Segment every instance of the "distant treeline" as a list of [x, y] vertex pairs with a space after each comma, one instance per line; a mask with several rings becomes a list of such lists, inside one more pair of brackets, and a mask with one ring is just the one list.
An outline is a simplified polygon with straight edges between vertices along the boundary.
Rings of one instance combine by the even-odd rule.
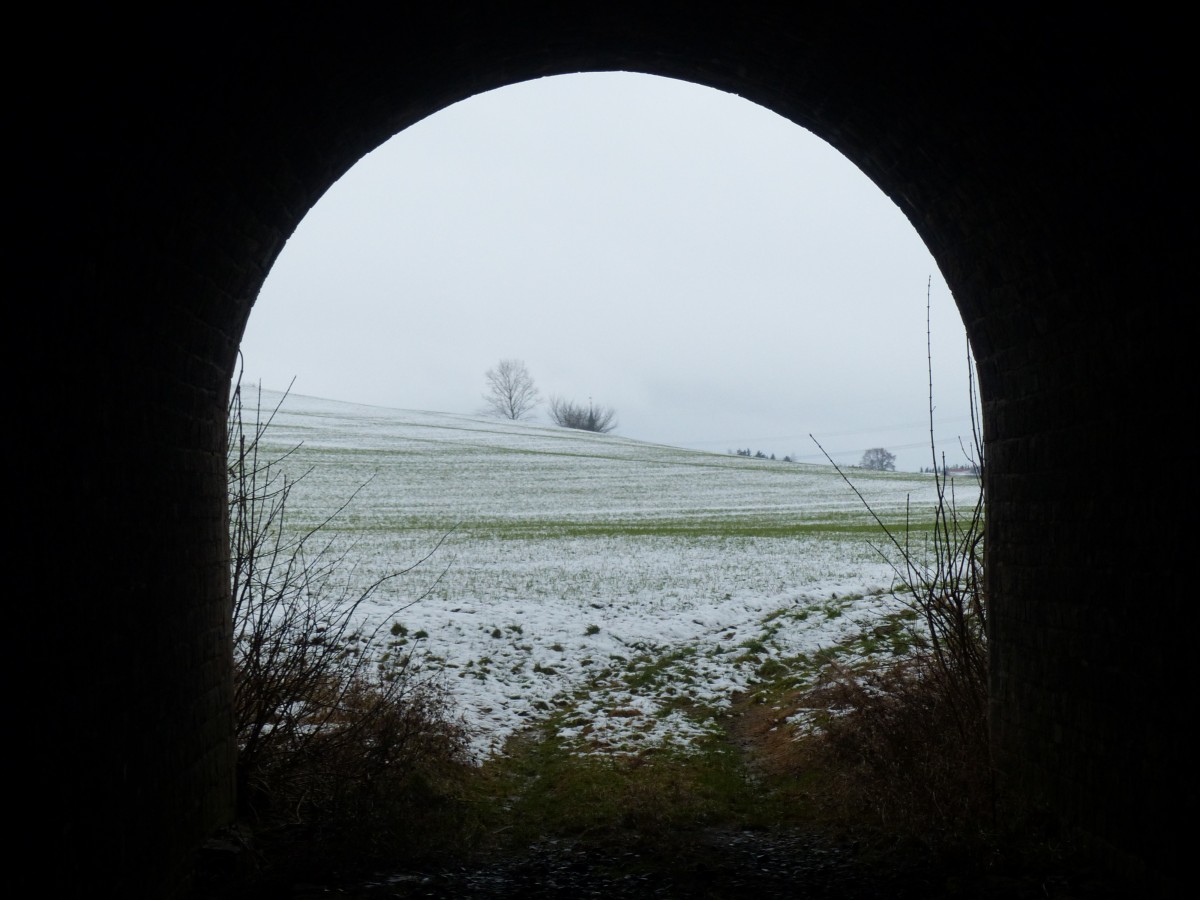
[[922, 467], [919, 471], [924, 474], [940, 474], [945, 476], [962, 475], [970, 475], [977, 476], [981, 473], [977, 464], [961, 464], [956, 466], [928, 467]]
[[[729, 451], [739, 456], [761, 459], [777, 460], [775, 454], [768, 455], [760, 450], [752, 452], [750, 449], [738, 449], [735, 451]], [[781, 461], [786, 462], [793, 462], [794, 460], [789, 456], [784, 456]]]

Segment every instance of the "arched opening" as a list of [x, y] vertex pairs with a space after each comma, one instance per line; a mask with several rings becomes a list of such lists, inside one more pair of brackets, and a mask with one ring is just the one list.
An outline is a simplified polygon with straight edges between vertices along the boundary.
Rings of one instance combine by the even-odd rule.
[[[1141, 560], [1161, 558], [1161, 536], [1183, 520], [1177, 500], [1124, 477], [1153, 422], [1178, 422], [1188, 380], [1175, 300], [1185, 289], [1193, 228], [1178, 187], [1190, 183], [1173, 128], [1184, 105], [1180, 23], [1092, 19], [1095, 40], [1080, 41], [1077, 15], [1004, 20], [959, 8], [913, 21], [906, 11], [791, 10], [749, 17], [710, 3], [686, 10], [570, 8], [516, 17], [510, 10], [464, 4], [414, 15], [399, 28], [324, 14], [190, 23], [193, 42], [113, 55], [100, 36], [129, 33], [132, 23], [79, 19], [60, 45], [86, 74], [29, 122], [39, 159], [29, 170], [64, 202], [33, 208], [27, 230], [46, 237], [33, 259], [49, 290], [35, 317], [67, 359], [35, 395], [34, 423], [58, 437], [50, 462], [73, 475], [47, 501], [31, 478], [19, 499], [41, 517], [29, 534], [57, 533], [59, 510], [69, 510], [75, 543], [50, 594], [63, 600], [62, 654], [75, 668], [51, 674], [58, 705], [39, 749], [47, 767], [64, 774], [52, 807], [72, 812], [53, 826], [62, 843], [87, 848], [59, 873], [74, 888], [102, 869], [144, 895], [176, 882], [191, 848], [229, 813], [223, 561], [222, 398], [251, 302], [285, 238], [340, 173], [395, 132], [468, 95], [530, 78], [574, 71], [636, 69], [734, 91], [808, 128], [841, 150], [906, 212], [952, 286], [977, 354], [990, 427], [994, 739], [1004, 781], [1033, 791], [1124, 860], [1167, 879], [1177, 873], [1182, 844], [1175, 832], [1151, 826], [1181, 793], [1185, 629], [1160, 626], [1187, 619], [1183, 567], [1169, 567], [1152, 619], [1128, 614], [1146, 602]], [[102, 571], [108, 604], [78, 592]], [[70, 396], [73, 418], [63, 419], [45, 400]], [[26, 583], [27, 596], [46, 596], [46, 585]], [[1138, 729], [1129, 729], [1128, 709], [1142, 709]], [[77, 453], [79, 432], [90, 436], [87, 455]], [[39, 558], [31, 536], [24, 556]]]
[[[823, 461], [807, 434], [815, 432], [846, 466], [897, 433], [869, 427], [908, 425], [899, 441], [903, 471], [930, 466], [925, 291], [934, 264], [897, 208], [833, 151], [785, 120], [736, 98], [680, 82], [612, 72], [529, 82], [465, 101], [411, 127], [342, 176], [302, 223], [267, 280], [245, 342], [249, 372], [271, 371], [275, 388], [298, 376], [296, 393], [424, 412], [375, 412], [395, 420], [374, 445], [351, 409], [296, 401], [304, 416], [276, 419], [318, 455], [296, 454], [295, 466], [338, 467], [337, 446], [352, 446], [353, 475], [327, 495], [330, 509], [370, 474], [374, 480], [351, 514], [368, 520], [358, 552], [418, 559], [451, 521], [455, 531], [437, 558], [388, 598], [382, 590], [361, 612], [378, 617], [396, 608], [400, 650], [416, 634], [448, 679], [451, 705], [477, 727], [476, 748], [494, 754], [523, 726], [538, 723], [562, 754], [635, 759], [641, 773], [659, 769], [704, 825], [727, 827], [703, 779], [738, 779], [744, 762], [722, 758], [740, 746], [722, 709], [768, 701], [780, 722], [792, 716], [833, 659], [850, 666], [851, 619], [877, 634], [901, 623], [888, 592], [892, 573], [861, 535], [870, 518], [831, 469], [812, 487], [782, 463]], [[723, 462], [711, 454], [694, 485], [681, 472], [701, 465], [699, 454], [638, 458], [632, 448], [573, 447], [531, 427], [523, 437], [478, 423], [483, 369], [507, 354], [526, 360], [548, 392], [588, 385], [620, 411], [622, 437], [732, 454], [748, 444], [780, 458], [776, 473], [749, 463], [737, 471], [756, 483], [753, 491], [717, 485]], [[941, 353], [937, 426], [957, 426], [947, 450], [953, 463], [970, 426], [961, 320], [939, 278], [936, 348]], [[893, 523], [909, 498], [922, 521], [933, 505], [930, 478], [898, 479], [872, 494], [875, 509]], [[663, 796], [644, 797], [633, 828], [648, 828], [647, 807], [684, 843], [682, 818]], [[542, 761], [561, 790], [580, 789], [564, 760]], [[344, 419], [345, 434], [322, 434], [315, 424], [320, 416]], [[749, 779], [721, 801], [753, 806]], [[561, 812], [543, 826], [566, 828], [571, 797], [561, 795]], [[833, 424], [829, 405], [859, 416]], [[630, 797], [617, 772], [608, 793]], [[644, 850], [663, 836], [646, 830], [638, 839]], [[645, 479], [637, 463], [673, 477]], [[501, 486], [480, 465], [504, 470]], [[707, 758], [684, 762], [704, 742]]]

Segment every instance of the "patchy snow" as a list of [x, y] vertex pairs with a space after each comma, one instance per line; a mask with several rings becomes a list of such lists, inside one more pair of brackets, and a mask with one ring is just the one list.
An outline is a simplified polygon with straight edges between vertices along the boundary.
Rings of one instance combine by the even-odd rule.
[[[440, 413], [384, 409], [289, 395], [262, 443], [270, 451], [302, 446], [287, 462], [289, 472], [308, 472], [294, 490], [288, 520], [296, 528], [314, 525], [355, 494], [331, 530], [352, 542], [361, 585], [432, 555], [407, 574], [384, 585], [361, 609], [366, 620], [402, 622], [406, 649], [419, 649], [428, 666], [440, 667], [481, 755], [498, 750], [514, 731], [555, 709], [565, 712], [558, 734], [586, 749], [633, 750], [650, 746], [685, 746], [712, 726], [712, 719], [769, 658], [783, 662], [842, 642], [899, 605], [890, 595], [892, 569], [870, 545], [884, 541], [857, 498], [832, 468], [698, 452], [540, 425]], [[908, 509], [930, 511], [936, 498], [930, 476], [857, 472], [851, 477], [877, 513], [898, 524]], [[969, 479], [956, 486], [960, 502], [977, 490]], [[280, 397], [264, 391], [264, 409]]]

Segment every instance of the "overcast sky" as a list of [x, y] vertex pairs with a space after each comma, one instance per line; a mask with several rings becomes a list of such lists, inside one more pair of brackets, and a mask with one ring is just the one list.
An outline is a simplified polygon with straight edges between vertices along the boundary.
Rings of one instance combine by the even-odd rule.
[[479, 95], [416, 123], [361, 161], [320, 200], [287, 244], [255, 305], [242, 346], [248, 379], [281, 390], [295, 377], [295, 393], [398, 408], [470, 413], [483, 409], [484, 372], [502, 358], [523, 359], [542, 393], [616, 408], [619, 435], [717, 452], [746, 448], [820, 462], [810, 432], [842, 463], [856, 463], [867, 447], [882, 446], [897, 454], [897, 468], [914, 471], [930, 464], [926, 342], [926, 284], [932, 276], [935, 424], [949, 462], [962, 460], [957, 438], [969, 435], [966, 346], [961, 318], [935, 263], [899, 209], [846, 159], [807, 130], [735, 96], [675, 80], [611, 72], [541, 79]]

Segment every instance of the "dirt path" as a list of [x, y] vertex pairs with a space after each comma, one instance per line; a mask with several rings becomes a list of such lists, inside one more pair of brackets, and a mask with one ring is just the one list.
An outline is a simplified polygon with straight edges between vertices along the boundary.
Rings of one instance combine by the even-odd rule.
[[1107, 885], [1087, 872], [962, 874], [909, 858], [867, 862], [854, 847], [836, 847], [818, 836], [796, 832], [770, 833], [709, 829], [687, 836], [692, 840], [674, 846], [671, 851], [637, 845], [592, 847], [577, 842], [549, 841], [531, 848], [527, 854], [423, 871], [396, 872], [356, 886], [295, 886], [273, 896], [302, 900], [340, 896], [352, 898], [421, 898], [499, 900], [559, 900], [668, 898], [672, 900], [779, 900], [798, 897], [807, 900], [935, 900], [939, 898], [981, 898], [985, 900], [1110, 899], [1130, 897], [1129, 888]]

